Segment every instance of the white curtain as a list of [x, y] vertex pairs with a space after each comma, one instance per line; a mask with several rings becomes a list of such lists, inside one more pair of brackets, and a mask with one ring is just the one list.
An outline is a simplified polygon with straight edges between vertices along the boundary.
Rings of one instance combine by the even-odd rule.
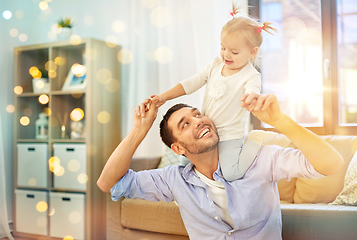
[[9, 225], [7, 209], [6, 198], [6, 190], [5, 185], [6, 187], [5, 176], [5, 165], [4, 161], [5, 161], [4, 153], [3, 136], [1, 118], [1, 113], [0, 115], [0, 238], [5, 237], [10, 238], [8, 239], [13, 239], [13, 238], [10, 232]]
[[[129, 29], [128, 42], [122, 44], [129, 63], [122, 64], [122, 115], [122, 137], [126, 136], [132, 127], [132, 119], [135, 106], [151, 95], [165, 92], [183, 80], [197, 73], [215, 57], [219, 56], [220, 46], [220, 33], [224, 24], [231, 19], [230, 15], [232, 0], [182, 0], [178, 1], [166, 0], [143, 1], [129, 1], [127, 7], [130, 13], [120, 15], [127, 17], [123, 21]], [[167, 102], [159, 111], [157, 119], [148, 135], [133, 157], [154, 157], [161, 156], [163, 148], [158, 132], [158, 125], [167, 109], [175, 103], [182, 102], [201, 108], [204, 90], [204, 88], [189, 96], [185, 96], [175, 100]]]

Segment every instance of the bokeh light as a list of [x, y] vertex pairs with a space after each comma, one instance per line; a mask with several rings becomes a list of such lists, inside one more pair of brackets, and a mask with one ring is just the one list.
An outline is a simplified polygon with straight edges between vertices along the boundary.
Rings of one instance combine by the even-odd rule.
[[82, 218], [81, 212], [80, 214], [78, 211], [74, 211], [70, 213], [68, 218], [71, 223], [75, 224], [81, 222]]
[[70, 118], [74, 121], [79, 121], [83, 119], [84, 115], [84, 111], [80, 108], [75, 108], [75, 110], [74, 108], [70, 114]]
[[150, 17], [151, 23], [155, 26], [159, 28], [165, 27], [166, 26], [170, 23], [171, 19], [171, 15], [169, 11], [166, 8], [162, 7], [157, 7], [151, 12]]
[[57, 66], [55, 62], [50, 60], [51, 61], [47, 61], [45, 64], [45, 69], [48, 71], [53, 71], [57, 70]]
[[45, 116], [50, 116], [52, 112], [50, 108], [48, 107], [47, 107], [43, 109], [43, 112], [47, 115]]
[[26, 42], [28, 40], [28, 36], [25, 34], [23, 33], [19, 35], [19, 40], [22, 42]]
[[36, 206], [37, 211], [42, 212], [43, 212], [47, 211], [48, 207], [47, 203], [43, 201], [41, 201], [37, 203]]
[[109, 113], [105, 111], [102, 111], [98, 113], [97, 118], [97, 119], [100, 123], [105, 124], [109, 122], [110, 120], [110, 115]]
[[116, 20], [118, 21], [114, 21], [111, 26], [112, 30], [117, 33], [123, 32], [125, 29], [125, 25], [122, 21]]
[[118, 40], [115, 36], [111, 35], [110, 35], [106, 37], [105, 42], [108, 47], [112, 48], [116, 46], [117, 46], [118, 42]]
[[10, 36], [13, 37], [17, 37], [19, 33], [19, 31], [17, 29], [13, 28], [9, 31]]
[[132, 62], [133, 56], [132, 52], [128, 49], [121, 49], [118, 54], [118, 60], [123, 64], [127, 64], [131, 62]]
[[39, 103], [43, 104], [43, 105], [48, 103], [49, 101], [49, 97], [45, 94], [41, 94], [38, 99]]
[[43, 11], [48, 9], [48, 3], [44, 1], [41, 1], [39, 4], [39, 8]]
[[155, 51], [147, 51], [149, 52], [145, 52], [147, 53], [145, 54], [147, 59], [152, 62], [156, 62], [155, 55]]
[[37, 182], [38, 181], [34, 178], [30, 178], [28, 181], [28, 185], [31, 186], [36, 186]]
[[63, 240], [74, 240], [74, 238], [72, 236], [68, 235], [64, 237]]
[[71, 93], [71, 96], [76, 99], [78, 99], [82, 97], [84, 95], [81, 93]]
[[111, 80], [112, 76], [112, 75], [111, 71], [105, 68], [101, 68], [103, 69], [98, 70], [97, 75], [96, 73], [97, 81], [103, 84], [105, 84]]
[[59, 166], [60, 166], [60, 159], [58, 157], [54, 156], [52, 157], [48, 160], [49, 168], [49, 170], [52, 172], [54, 172], [54, 169]]
[[9, 104], [6, 108], [6, 111], [9, 113], [13, 113], [15, 110], [15, 106], [10, 104], [10, 106]]
[[60, 166], [55, 167], [53, 171], [53, 173], [57, 176], [63, 176], [64, 172], [65, 174], [65, 170], [62, 166], [58, 165]]
[[48, 71], [48, 76], [51, 78], [55, 78], [57, 76], [57, 72], [55, 70], [52, 70]]
[[166, 64], [170, 62], [172, 59], [173, 55], [171, 49], [165, 46], [161, 47], [159, 47], [155, 52], [155, 57], [156, 61], [157, 61], [162, 64]]
[[73, 159], [69, 161], [67, 165], [68, 169], [72, 172], [75, 172], [79, 170], [80, 168], [80, 162], [78, 160], [74, 159]]
[[69, 40], [71, 41], [69, 42], [73, 45], [78, 45], [80, 44], [82, 40], [80, 36], [76, 35], [72, 35]]
[[77, 178], [78, 182], [82, 184], [86, 184], [88, 181], [88, 175], [84, 173], [80, 173], [82, 174], [79, 174]]
[[24, 126], [25, 126], [29, 125], [30, 121], [30, 119], [26, 116], [24, 116], [20, 118], [20, 124]]
[[12, 16], [12, 12], [8, 10], [5, 10], [5, 12], [4, 10], [2, 14], [4, 19], [9, 20]]
[[49, 214], [47, 215], [52, 216], [55, 214], [55, 208], [52, 208], [49, 213]]
[[14, 89], [14, 93], [18, 95], [19, 95], [23, 93], [23, 88], [20, 86], [15, 86]]
[[25, 15], [23, 11], [19, 10], [18, 9], [15, 13], [15, 17], [18, 19], [23, 19]]
[[112, 92], [113, 93], [118, 91], [120, 87], [120, 85], [119, 81], [113, 78], [111, 79], [110, 80], [110, 81], [105, 84], [105, 87], [108, 92]]
[[79, 76], [83, 76], [85, 73], [85, 67], [83, 65], [76, 63], [71, 66], [71, 71], [72, 71], [74, 75]]
[[143, 0], [143, 3], [146, 8], [151, 9], [157, 4], [157, 0]]
[[62, 66], [66, 63], [66, 59], [63, 57], [58, 56], [58, 57], [55, 58], [54, 61], [56, 65]]
[[35, 84], [36, 88], [41, 89], [43, 89], [45, 85], [45, 82], [41, 80], [39, 80], [35, 82]]

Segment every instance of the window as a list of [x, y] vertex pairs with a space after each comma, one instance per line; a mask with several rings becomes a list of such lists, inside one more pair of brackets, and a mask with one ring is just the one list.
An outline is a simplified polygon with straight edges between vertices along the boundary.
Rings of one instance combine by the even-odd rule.
[[[269, 21], [274, 22], [274, 26], [278, 28], [278, 33], [273, 36], [264, 33], [263, 37], [261, 71], [262, 77], [262, 92], [275, 94], [280, 102], [282, 111], [301, 125], [307, 127], [318, 134], [357, 134], [357, 62], [356, 58], [357, 50], [357, 1], [351, 0], [250, 0], [249, 5], [259, 9], [259, 11], [249, 13], [262, 21]], [[255, 120], [255, 128], [266, 128], [270, 126], [260, 124]]]

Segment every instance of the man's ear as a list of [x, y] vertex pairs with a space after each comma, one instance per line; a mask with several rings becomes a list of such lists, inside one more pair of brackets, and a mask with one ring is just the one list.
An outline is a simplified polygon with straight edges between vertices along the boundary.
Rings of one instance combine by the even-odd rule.
[[185, 149], [178, 143], [173, 143], [172, 145], [171, 143], [171, 148], [173, 152], [179, 155], [182, 155], [186, 153]]
[[251, 50], [250, 59], [252, 59], [257, 55], [259, 48], [257, 47], [255, 47]]

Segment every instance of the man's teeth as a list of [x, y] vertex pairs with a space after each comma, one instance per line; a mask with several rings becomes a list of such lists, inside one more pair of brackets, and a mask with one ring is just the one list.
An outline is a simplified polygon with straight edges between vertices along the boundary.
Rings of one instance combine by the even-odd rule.
[[204, 130], [203, 130], [200, 135], [199, 138], [201, 138], [207, 133], [209, 133], [209, 129], [208, 128]]

